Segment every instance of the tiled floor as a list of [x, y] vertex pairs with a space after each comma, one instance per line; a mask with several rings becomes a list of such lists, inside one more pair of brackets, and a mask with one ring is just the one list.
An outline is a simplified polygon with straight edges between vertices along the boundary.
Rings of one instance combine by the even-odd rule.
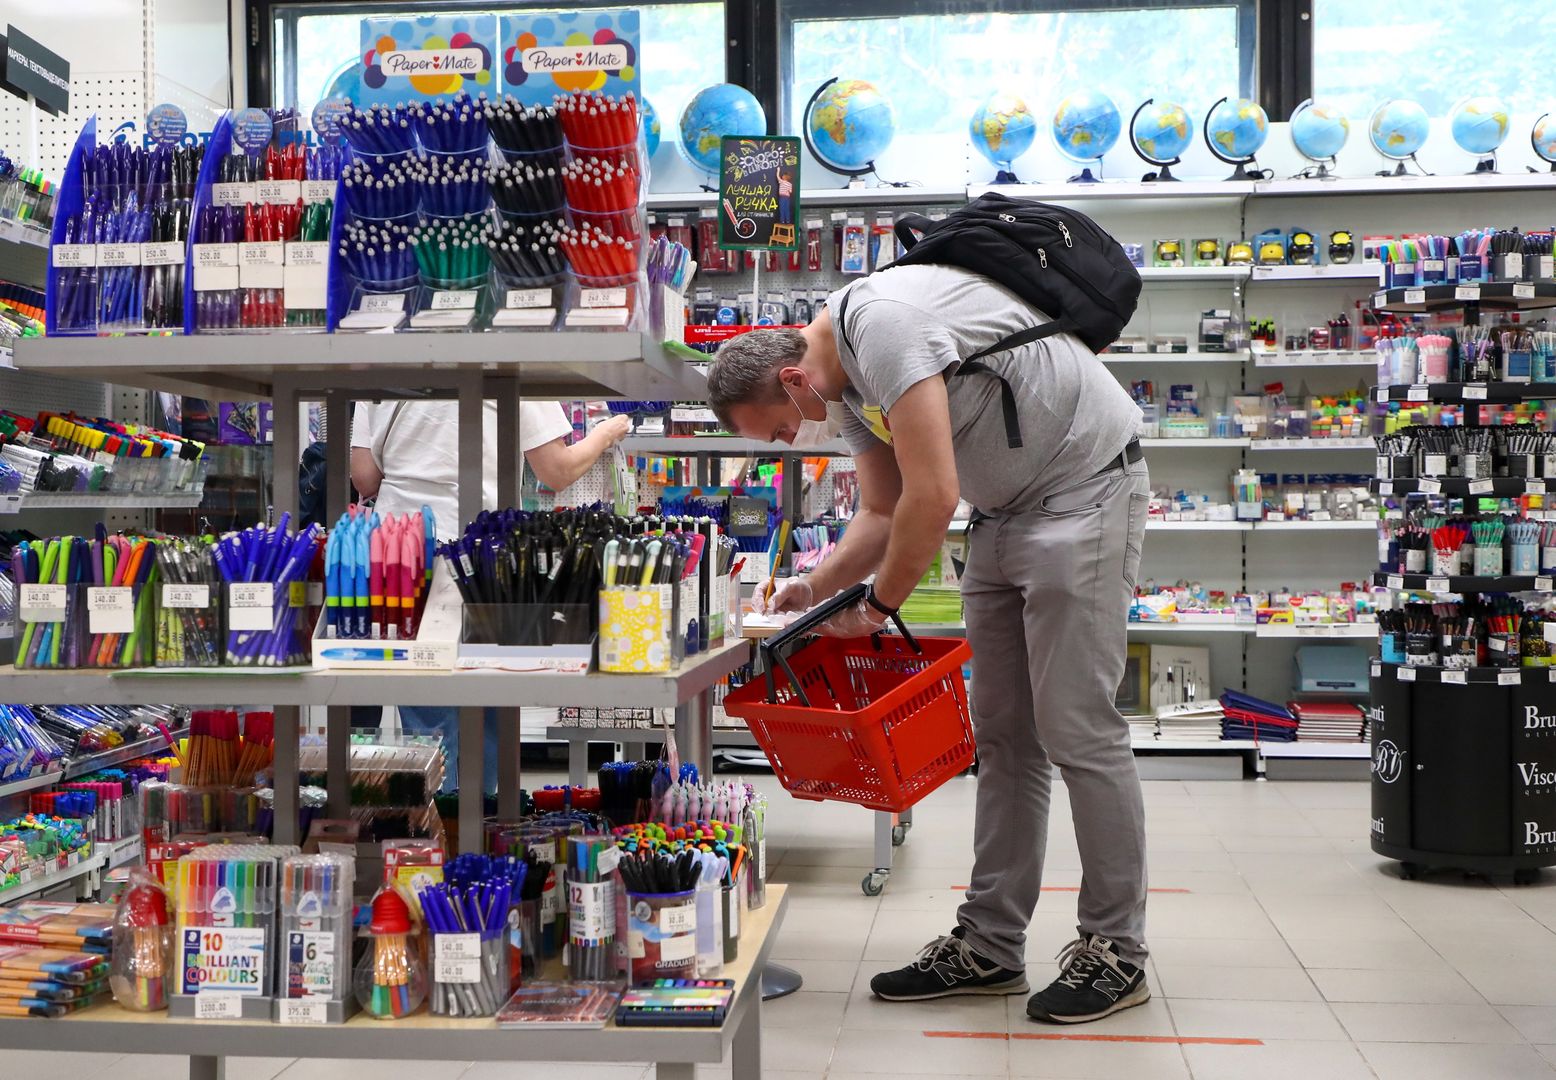
[[[869, 997], [866, 983], [875, 970], [907, 961], [928, 939], [949, 930], [969, 868], [974, 781], [960, 779], [925, 802], [883, 897], [865, 898], [858, 885], [870, 857], [870, 816], [851, 808], [795, 802], [777, 793], [769, 853], [776, 878], [795, 886], [775, 956], [804, 973], [803, 992], [765, 1007], [764, 1048], [767, 1080], [839, 1080], [891, 1076], [1240, 1080], [1508, 1080], [1556, 1077], [1556, 873], [1534, 887], [1493, 886], [1449, 875], [1405, 883], [1367, 847], [1368, 792], [1365, 783], [1148, 782], [1151, 884], [1150, 918], [1152, 1002], [1098, 1024], [1058, 1030], [1026, 1020], [1023, 998], [951, 1000], [920, 1005], [886, 1004]], [[349, 1062], [280, 1060], [234, 1060], [228, 1074], [234, 1080], [516, 1080], [521, 1077], [638, 1080], [644, 1069]], [[1053, 978], [1053, 956], [1071, 937], [1079, 863], [1061, 788], [1049, 849], [1048, 893], [1033, 920], [1027, 956], [1034, 985]], [[179, 1060], [80, 1054], [13, 1056], [0, 1051], [0, 1079], [136, 1080], [179, 1076]]]

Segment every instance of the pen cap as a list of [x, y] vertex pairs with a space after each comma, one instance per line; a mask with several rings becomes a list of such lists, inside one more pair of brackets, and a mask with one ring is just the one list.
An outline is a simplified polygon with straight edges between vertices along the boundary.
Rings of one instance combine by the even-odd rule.
[[376, 894], [372, 902], [371, 933], [378, 935], [398, 935], [410, 933], [412, 927], [408, 905], [402, 896], [393, 888], [385, 887]]

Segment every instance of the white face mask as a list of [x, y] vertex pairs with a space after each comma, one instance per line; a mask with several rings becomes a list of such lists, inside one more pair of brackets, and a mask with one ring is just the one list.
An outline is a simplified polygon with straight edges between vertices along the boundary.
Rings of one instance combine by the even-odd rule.
[[[826, 421], [808, 419], [800, 409], [801, 419], [790, 445], [797, 449], [806, 449], [819, 447], [837, 438], [841, 432], [844, 419], [849, 411], [846, 403], [826, 401], [811, 385], [810, 390], [823, 403], [827, 413]], [[785, 385], [785, 391], [799, 410], [798, 404]]]

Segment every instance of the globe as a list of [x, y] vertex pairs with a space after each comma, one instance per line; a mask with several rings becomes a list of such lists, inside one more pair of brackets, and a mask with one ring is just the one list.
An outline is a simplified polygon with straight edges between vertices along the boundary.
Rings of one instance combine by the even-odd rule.
[[1450, 116], [1450, 127], [1452, 138], [1467, 153], [1482, 155], [1494, 153], [1509, 133], [1509, 109], [1506, 103], [1496, 98], [1483, 96], [1469, 98], [1455, 106]]
[[1213, 107], [1206, 120], [1207, 141], [1212, 152], [1230, 161], [1242, 161], [1252, 158], [1265, 143], [1268, 132], [1268, 121], [1266, 113], [1258, 103], [1248, 99], [1225, 99]]
[[988, 96], [972, 115], [969, 125], [969, 133], [972, 144], [989, 162], [997, 167], [1008, 166], [1030, 148], [1035, 137], [1035, 119], [1022, 99], [1012, 94], [996, 91]]
[[1374, 148], [1385, 157], [1402, 161], [1409, 158], [1421, 149], [1429, 135], [1429, 119], [1423, 107], [1410, 99], [1393, 99], [1380, 105], [1373, 113], [1369, 122], [1369, 138]]
[[1102, 157], [1115, 145], [1121, 130], [1121, 115], [1110, 97], [1092, 90], [1082, 90], [1063, 99], [1056, 108], [1052, 124], [1052, 133], [1058, 149], [1067, 156], [1078, 161], [1091, 161]]
[[655, 109], [647, 99], [642, 98], [642, 124], [648, 158], [652, 158], [662, 142], [662, 125]]
[[1546, 113], [1537, 120], [1533, 128], [1531, 140], [1536, 154], [1545, 161], [1556, 165], [1556, 122], [1551, 113]]
[[840, 79], [825, 85], [808, 107], [804, 123], [812, 151], [822, 164], [837, 172], [852, 174], [868, 171], [889, 145], [895, 133], [895, 118], [891, 103], [870, 83], [862, 80]]
[[1300, 154], [1312, 161], [1327, 161], [1336, 157], [1347, 141], [1350, 128], [1349, 121], [1339, 108], [1323, 104], [1316, 104], [1309, 99], [1298, 106], [1292, 115], [1289, 127], [1293, 143]]
[[722, 82], [705, 88], [694, 95], [683, 111], [680, 120], [680, 148], [692, 165], [711, 175], [717, 175], [720, 166], [721, 140], [724, 136], [761, 136], [767, 134], [767, 119], [759, 101], [746, 88]]
[[1138, 154], [1152, 164], [1165, 165], [1178, 159], [1191, 143], [1193, 134], [1191, 122], [1185, 109], [1177, 103], [1148, 99], [1137, 112], [1131, 123], [1131, 140]]

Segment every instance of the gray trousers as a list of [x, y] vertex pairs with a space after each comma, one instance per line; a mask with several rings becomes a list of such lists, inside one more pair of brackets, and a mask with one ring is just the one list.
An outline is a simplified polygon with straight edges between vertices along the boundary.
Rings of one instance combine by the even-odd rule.
[[1026, 930], [1040, 896], [1054, 765], [1061, 771], [1069, 795], [1083, 871], [1078, 907], [1079, 929], [1115, 940], [1124, 959], [1138, 964], [1145, 958], [1144, 925], [1147, 888], [1143, 801], [1127, 723], [1113, 704], [1126, 662], [1127, 610], [1138, 575], [1149, 493], [1147, 465], [1142, 461], [1104, 473], [1045, 498], [1039, 510], [984, 520], [972, 529], [962, 589], [973, 660], [972, 707], [979, 754], [974, 869], [958, 918], [975, 950], [1009, 969], [1024, 969]]

